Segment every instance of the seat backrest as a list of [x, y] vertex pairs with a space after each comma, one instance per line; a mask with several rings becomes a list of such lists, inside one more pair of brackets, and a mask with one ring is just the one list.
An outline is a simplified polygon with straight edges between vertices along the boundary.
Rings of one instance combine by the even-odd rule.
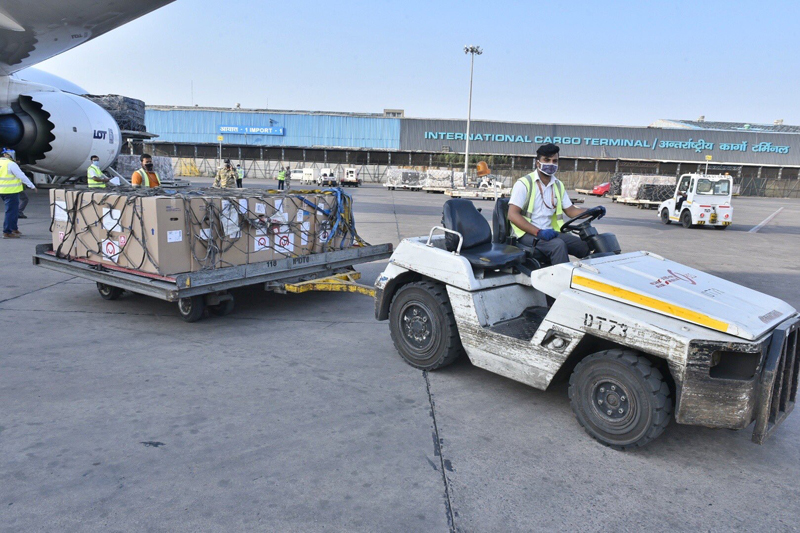
[[[491, 242], [492, 237], [490, 225], [483, 216], [475, 207], [472, 201], [464, 199], [451, 199], [444, 203], [442, 221], [445, 228], [458, 232], [463, 236], [462, 251], [479, 245]], [[455, 251], [458, 247], [459, 238], [455, 235], [446, 234], [446, 247], [448, 251]]]
[[508, 220], [509, 198], [499, 198], [496, 201], [493, 213], [493, 237], [492, 241], [496, 243], [506, 243], [511, 233]]

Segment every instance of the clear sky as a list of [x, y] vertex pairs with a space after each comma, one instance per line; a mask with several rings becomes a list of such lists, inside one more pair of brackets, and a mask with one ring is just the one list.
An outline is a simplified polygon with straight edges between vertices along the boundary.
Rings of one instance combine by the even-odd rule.
[[332, 2], [293, 0], [283, 2], [179, 0], [163, 8], [38, 66], [42, 69], [75, 82], [95, 94], [125, 94], [152, 104], [234, 107], [311, 110], [379, 112], [386, 108], [403, 108], [407, 116], [430, 118], [466, 118], [470, 61], [463, 51], [464, 44], [481, 45], [485, 54], [476, 58], [472, 119], [620, 125], [647, 125], [660, 117], [769, 123], [782, 117], [787, 124], [800, 124], [800, 65], [799, 40], [800, 2], [672, 1], [668, 2], [576, 1], [474, 2], [470, 1]]

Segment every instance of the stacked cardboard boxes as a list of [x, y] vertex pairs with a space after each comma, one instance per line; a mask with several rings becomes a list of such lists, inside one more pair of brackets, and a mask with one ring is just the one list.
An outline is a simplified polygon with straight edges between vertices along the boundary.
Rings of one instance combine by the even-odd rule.
[[347, 233], [353, 222], [341, 219], [337, 196], [319, 193], [274, 195], [242, 190], [231, 191], [209, 190], [178, 194], [156, 194], [140, 192], [53, 190], [51, 194], [52, 238], [54, 252], [61, 256], [84, 259], [160, 275], [229, 267], [299, 256], [352, 246], [354, 238]]

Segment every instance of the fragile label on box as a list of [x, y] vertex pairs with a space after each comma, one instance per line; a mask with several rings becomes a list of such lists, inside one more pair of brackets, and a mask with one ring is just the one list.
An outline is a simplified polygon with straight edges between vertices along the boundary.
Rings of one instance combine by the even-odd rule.
[[173, 230], [171, 231], [167, 231], [167, 242], [169, 243], [182, 242], [183, 240], [182, 230]]

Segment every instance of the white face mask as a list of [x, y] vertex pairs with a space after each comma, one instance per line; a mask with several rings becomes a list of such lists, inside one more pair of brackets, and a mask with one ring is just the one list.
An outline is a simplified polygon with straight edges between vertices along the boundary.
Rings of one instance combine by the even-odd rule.
[[98, 166], [99, 164], [99, 160], [92, 160], [91, 164], [95, 166]]

